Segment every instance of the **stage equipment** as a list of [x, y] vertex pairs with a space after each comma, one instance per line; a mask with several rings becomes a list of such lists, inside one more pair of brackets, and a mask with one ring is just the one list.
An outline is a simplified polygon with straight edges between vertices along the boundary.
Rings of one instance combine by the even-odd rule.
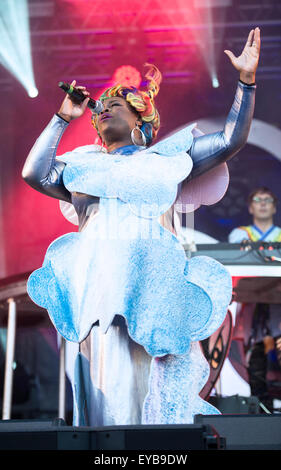
[[255, 414], [256, 415], [260, 413], [260, 403], [258, 398], [254, 396], [246, 397], [241, 396], [237, 395], [224, 397], [220, 396], [211, 396], [208, 401], [220, 411], [223, 415], [228, 414], [238, 414], [251, 415]]
[[210, 394], [216, 383], [218, 379], [223, 365], [226, 358], [227, 358], [231, 342], [232, 334], [232, 324], [233, 326], [232, 316], [230, 311], [228, 311], [224, 321], [220, 328], [211, 336], [205, 340], [201, 341], [203, 352], [205, 357], [209, 363], [210, 369], [210, 374], [207, 382], [200, 393], [200, 395], [203, 399], [208, 400]]
[[[202, 244], [197, 244], [191, 253], [188, 245], [183, 245], [187, 255], [192, 257], [202, 255], [212, 257], [224, 265], [229, 271], [232, 277], [233, 289], [233, 301], [247, 305], [259, 303], [274, 304], [281, 304], [281, 285], [280, 274], [281, 242], [256, 242], [246, 241], [239, 244], [222, 243]], [[241, 338], [238, 339], [233, 337], [227, 352], [231, 363], [241, 377], [247, 382], [249, 380], [246, 366], [244, 345]], [[270, 383], [270, 392], [272, 396], [279, 399], [280, 393], [280, 380], [279, 376]], [[201, 343], [207, 359], [209, 359], [208, 343], [209, 339]], [[201, 392], [204, 396], [206, 389]], [[211, 375], [215, 372], [211, 368]], [[214, 377], [214, 384], [218, 377]], [[205, 387], [210, 387], [208, 382]]]
[[[7, 336], [5, 356], [4, 379], [4, 387], [2, 407], [2, 420], [8, 420], [12, 417], [14, 376], [15, 374], [14, 366], [16, 339], [16, 330], [21, 322], [27, 322], [29, 326], [40, 327], [53, 327], [46, 310], [39, 307], [33, 303], [27, 294], [26, 289], [26, 285], [29, 273], [25, 273], [0, 280], [0, 325], [4, 328], [7, 324]], [[66, 409], [65, 382], [66, 378], [65, 369], [65, 340], [61, 338], [59, 353], [58, 396], [58, 417], [64, 419], [66, 414]]]
[[63, 420], [56, 420], [52, 422], [36, 421], [12, 421], [0, 421], [0, 450], [155, 450], [217, 450], [225, 448], [225, 440], [214, 431], [210, 425], [172, 425], [158, 426], [154, 425], [146, 426], [117, 426], [96, 428], [92, 427], [76, 427], [66, 426]]
[[234, 415], [197, 415], [194, 420], [195, 424], [207, 425], [208, 424], [214, 428], [220, 435], [225, 437], [226, 441], [226, 450], [281, 450], [281, 415], [241, 415]]
[[[226, 243], [196, 244], [196, 251], [192, 252], [192, 256], [196, 256], [204, 254], [210, 256], [225, 265], [232, 266], [280, 266], [281, 254], [281, 242], [260, 242], [262, 241], [255, 242], [247, 241], [242, 243]], [[186, 250], [189, 248], [186, 245]]]
[[[229, 271], [233, 280], [233, 300], [243, 303], [281, 303], [281, 298], [280, 263], [277, 258], [281, 258], [281, 242], [248, 242], [239, 244], [222, 243], [206, 244], [198, 244], [195, 251], [191, 252], [192, 257], [200, 255], [210, 256], [223, 264]], [[186, 252], [188, 255], [188, 246], [186, 246]]]

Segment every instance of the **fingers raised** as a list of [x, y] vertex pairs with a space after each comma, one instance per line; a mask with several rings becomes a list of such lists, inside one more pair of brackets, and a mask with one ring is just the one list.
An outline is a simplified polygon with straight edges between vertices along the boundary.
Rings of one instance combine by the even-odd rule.
[[260, 46], [261, 42], [260, 37], [260, 30], [257, 26], [257, 28], [255, 28], [254, 32], [254, 36], [252, 45], [258, 49], [259, 50], [260, 50]]
[[255, 30], [252, 29], [249, 33], [248, 36], [246, 43], [246, 47], [247, 46], [251, 47], [252, 45], [253, 40], [254, 36]]
[[250, 31], [246, 42], [245, 47], [254, 47], [258, 49], [259, 51], [260, 47], [260, 31], [259, 27], [255, 27], [257, 28], [253, 29]]

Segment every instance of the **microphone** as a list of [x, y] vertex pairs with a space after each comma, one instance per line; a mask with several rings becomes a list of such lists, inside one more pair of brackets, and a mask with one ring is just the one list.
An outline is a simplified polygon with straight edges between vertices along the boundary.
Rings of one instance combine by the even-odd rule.
[[[59, 82], [58, 86], [67, 93], [79, 104], [83, 102], [87, 97], [78, 89], [67, 83], [63, 82]], [[90, 98], [88, 103], [87, 105], [94, 113], [99, 114], [104, 109], [103, 106], [102, 102], [98, 100], [96, 102], [94, 99]]]

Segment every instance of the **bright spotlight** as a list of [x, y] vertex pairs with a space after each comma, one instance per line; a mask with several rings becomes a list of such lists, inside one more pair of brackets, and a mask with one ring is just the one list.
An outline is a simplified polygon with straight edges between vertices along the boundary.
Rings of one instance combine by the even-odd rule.
[[217, 78], [215, 77], [213, 77], [212, 80], [212, 85], [214, 88], [218, 88], [219, 86], [219, 82]]
[[37, 88], [32, 88], [28, 90], [28, 94], [30, 98], [34, 98], [38, 96], [38, 92], [39, 93]]
[[0, 62], [12, 75], [16, 77], [26, 90], [30, 97], [34, 97], [38, 95], [38, 91], [35, 84], [33, 71], [30, 40], [29, 25], [29, 13], [27, 0], [0, 0]]

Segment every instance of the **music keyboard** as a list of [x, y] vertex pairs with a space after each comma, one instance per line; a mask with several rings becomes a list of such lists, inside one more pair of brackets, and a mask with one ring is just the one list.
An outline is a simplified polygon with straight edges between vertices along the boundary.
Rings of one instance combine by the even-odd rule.
[[[255, 302], [281, 304], [281, 243], [247, 242], [247, 244], [234, 244], [226, 243], [204, 244], [198, 244], [195, 251], [190, 251], [189, 245], [184, 245], [187, 258], [198, 256], [207, 256], [215, 259], [224, 265], [232, 277], [233, 287], [233, 300], [244, 303], [257, 303]], [[272, 259], [277, 257], [280, 261]]]
[[281, 266], [281, 243], [250, 242], [243, 244], [218, 243], [210, 244], [200, 244], [196, 245], [196, 251], [192, 252], [187, 244], [183, 246], [188, 257], [202, 255], [209, 256], [215, 259], [225, 265], [252, 265], [275, 266]]
[[195, 256], [208, 256], [215, 259], [224, 265], [229, 271], [231, 275], [236, 277], [249, 276], [266, 277], [270, 276], [275, 277], [281, 277], [281, 243], [251, 242], [247, 242], [242, 244], [219, 243], [209, 244], [196, 244], [196, 251], [191, 251], [189, 245], [183, 245], [188, 259]]

